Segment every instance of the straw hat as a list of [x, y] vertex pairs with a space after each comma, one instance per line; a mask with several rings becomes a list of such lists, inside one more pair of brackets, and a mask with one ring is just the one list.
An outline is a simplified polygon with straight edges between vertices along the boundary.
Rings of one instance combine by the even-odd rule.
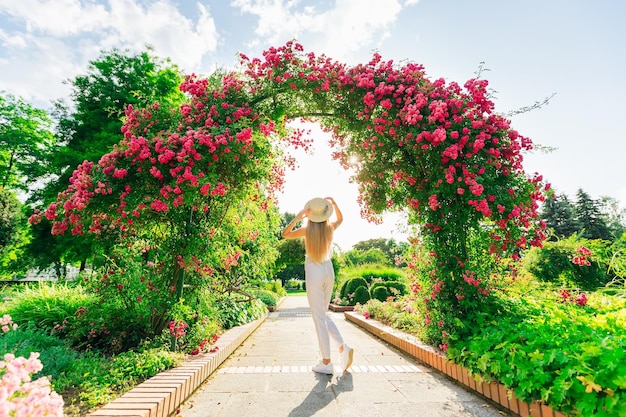
[[319, 223], [325, 221], [329, 219], [333, 212], [333, 207], [329, 201], [322, 198], [314, 198], [305, 203], [305, 209], [311, 209], [307, 217], [310, 221]]

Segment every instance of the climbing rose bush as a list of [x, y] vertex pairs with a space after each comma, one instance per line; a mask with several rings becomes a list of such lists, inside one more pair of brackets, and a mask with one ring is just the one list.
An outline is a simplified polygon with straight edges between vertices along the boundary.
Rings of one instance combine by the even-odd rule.
[[[379, 222], [381, 213], [387, 210], [407, 212], [409, 222], [417, 227], [418, 234], [412, 243], [419, 253], [410, 263], [414, 268], [426, 314], [426, 324], [431, 327], [431, 341], [445, 346], [445, 339], [456, 332], [455, 318], [470, 316], [497, 287], [489, 268], [508, 258], [517, 259], [521, 251], [543, 243], [545, 225], [539, 220], [538, 207], [549, 187], [539, 174], [527, 175], [523, 168], [523, 152], [532, 149], [532, 141], [512, 128], [510, 121], [495, 112], [495, 105], [489, 98], [487, 80], [471, 79], [463, 84], [428, 78], [422, 65], [411, 63], [396, 65], [375, 53], [370, 62], [352, 67], [326, 57], [304, 52], [300, 45], [289, 43], [285, 47], [267, 49], [261, 60], [241, 56], [248, 76], [253, 80], [257, 91], [274, 91], [274, 102], [279, 103], [282, 114], [297, 115], [319, 122], [325, 130], [331, 133], [335, 156], [343, 166], [354, 171], [352, 179], [359, 185], [362, 216]], [[300, 100], [289, 100], [294, 95]]]
[[[210, 271], [211, 277], [218, 270], [229, 270], [235, 251], [215, 263], [202, 258], [207, 248], [200, 243], [222, 231], [222, 208], [249, 198], [261, 207], [268, 204], [263, 191], [279, 188], [284, 168], [294, 162], [281, 152], [287, 147], [306, 147], [308, 143], [302, 131], [287, 128], [288, 121], [298, 118], [315, 121], [331, 134], [336, 159], [354, 172], [353, 179], [359, 186], [362, 216], [378, 222], [383, 211], [407, 211], [409, 222], [419, 230], [413, 244], [427, 249], [420, 263], [429, 265], [428, 270], [415, 270], [434, 342], [444, 342], [458, 330], [454, 320], [474, 313], [495, 288], [484, 260], [514, 258], [531, 245], [540, 245], [544, 236], [537, 209], [546, 187], [539, 174], [527, 175], [523, 168], [523, 152], [532, 149], [532, 141], [513, 129], [509, 120], [495, 112], [486, 80], [472, 79], [462, 84], [428, 77], [422, 65], [410, 62], [399, 66], [375, 53], [369, 63], [352, 66], [306, 52], [301, 45], [292, 42], [265, 51], [261, 59], [242, 56], [239, 71], [220, 73], [206, 79], [190, 76], [180, 87], [191, 99], [173, 112], [164, 112], [158, 104], [146, 109], [128, 109], [121, 144], [96, 164], [86, 162], [76, 172], [69, 189], [47, 208], [45, 216], [53, 222], [53, 233], [104, 233], [112, 228], [124, 234], [146, 236], [147, 230], [162, 230], [162, 224], [167, 224], [172, 266], [170, 289], [179, 285], [178, 272]], [[102, 202], [90, 210], [95, 199]]]
[[118, 300], [150, 326], [153, 335], [160, 335], [171, 320], [171, 308], [181, 299], [184, 285], [188, 288], [184, 299], [193, 304], [206, 287], [220, 293], [239, 288], [241, 276], [267, 275], [275, 252], [270, 245], [275, 240], [273, 227], [279, 222], [272, 197], [276, 189], [281, 187], [282, 167], [280, 150], [272, 143], [278, 127], [273, 120], [259, 113], [247, 103], [250, 99], [241, 80], [229, 75], [204, 80], [190, 74], [180, 88], [190, 99], [175, 109], [156, 103], [145, 109], [128, 108], [118, 145], [97, 162], [86, 161], [76, 168], [65, 191], [43, 211], [34, 214], [29, 221], [36, 223], [45, 219], [52, 222], [52, 234], [71, 233], [78, 237], [89, 234], [97, 237], [106, 258], [100, 275], [91, 283], [102, 296]]

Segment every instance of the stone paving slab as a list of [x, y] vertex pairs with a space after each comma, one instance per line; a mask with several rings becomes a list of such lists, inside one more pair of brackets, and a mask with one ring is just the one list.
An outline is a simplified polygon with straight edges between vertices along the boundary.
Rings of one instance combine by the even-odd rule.
[[[319, 358], [318, 343], [305, 296], [289, 296], [277, 310], [269, 314], [266, 320], [182, 405], [176, 414], [183, 417], [240, 417], [244, 416], [293, 417], [327, 416], [354, 417], [398, 417], [414, 416], [437, 417], [498, 417], [511, 415], [398, 350], [344, 319], [343, 313], [330, 313], [348, 343], [356, 349], [353, 366], [344, 374], [337, 366], [333, 376], [320, 375], [311, 371], [311, 367]], [[338, 363], [338, 350], [334, 348], [332, 360]]]

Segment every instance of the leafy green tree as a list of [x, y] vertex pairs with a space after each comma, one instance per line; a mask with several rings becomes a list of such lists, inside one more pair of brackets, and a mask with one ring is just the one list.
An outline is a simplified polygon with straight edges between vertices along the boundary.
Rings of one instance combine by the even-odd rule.
[[592, 199], [589, 194], [580, 189], [579, 188], [576, 195], [575, 212], [576, 220], [580, 227], [581, 233], [581, 237], [588, 239], [595, 239], [612, 240], [613, 237], [602, 213], [600, 207], [600, 203], [596, 200]]
[[547, 229], [552, 231], [552, 235], [550, 236], [550, 240], [556, 240], [559, 238], [568, 237], [579, 231], [579, 226], [576, 220], [575, 213], [575, 208], [568, 198], [565, 194], [557, 195], [553, 194], [547, 197], [542, 207], [541, 214], [541, 218], [545, 221]]
[[33, 179], [46, 175], [48, 168], [49, 155], [55, 143], [51, 128], [51, 121], [47, 113], [43, 110], [35, 108], [21, 99], [10, 94], [0, 94], [0, 186], [12, 189], [27, 191], [34, 185]]
[[606, 224], [609, 229], [611, 234], [615, 239], [619, 239], [626, 231], [626, 209], [621, 208], [618, 201], [614, 198], [605, 196], [600, 199], [600, 209], [606, 220]]
[[303, 239], [283, 239], [278, 242], [277, 247], [279, 255], [275, 263], [275, 276], [280, 279], [284, 286], [289, 279], [304, 279], [304, 269], [305, 249]]
[[365, 264], [369, 264], [392, 265], [391, 261], [381, 249], [376, 247], [371, 247], [365, 250], [361, 249], [353, 249], [346, 252], [341, 257], [346, 266], [351, 267]]
[[14, 274], [24, 272], [28, 264], [25, 257], [22, 256], [24, 244], [27, 240], [28, 225], [26, 221], [26, 217], [23, 213], [23, 206], [16, 196], [15, 193], [0, 185], [0, 279], [6, 279], [11, 278]]
[[21, 218], [23, 217], [20, 208], [21, 208], [21, 204], [14, 193], [10, 191], [3, 186], [0, 186], [0, 253], [15, 242]]
[[383, 263], [389, 265], [395, 265], [398, 258], [401, 258], [407, 249], [409, 243], [403, 242], [397, 242], [393, 239], [378, 238], [359, 242], [354, 245], [352, 249], [367, 252], [371, 249], [377, 249], [381, 251], [386, 259]]

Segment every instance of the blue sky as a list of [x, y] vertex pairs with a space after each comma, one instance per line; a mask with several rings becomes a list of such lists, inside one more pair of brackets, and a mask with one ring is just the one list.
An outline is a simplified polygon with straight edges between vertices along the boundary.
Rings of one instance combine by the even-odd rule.
[[[48, 108], [52, 100], [68, 96], [68, 86], [62, 82], [86, 71], [88, 61], [97, 58], [101, 50], [120, 49], [143, 50], [145, 45], [152, 45], [157, 56], [170, 58], [185, 71], [206, 74], [235, 64], [237, 51], [254, 58], [270, 46], [277, 46], [296, 38], [306, 49], [351, 64], [366, 62], [374, 51], [395, 62], [413, 61], [425, 65], [427, 76], [462, 83], [474, 76], [481, 63], [495, 95], [496, 111], [506, 114], [555, 94], [546, 107], [511, 117], [513, 127], [542, 147], [556, 148], [551, 152], [526, 154], [525, 171], [542, 173], [558, 192], [573, 197], [580, 187], [593, 197], [612, 196], [626, 206], [626, 185], [623, 160], [626, 153], [626, 134], [622, 126], [626, 107], [626, 25], [626, 2], [619, 0], [586, 1], [572, 0], [528, 0], [524, 1], [468, 0], [231, 0], [192, 1], [178, 0], [0, 0], [0, 89], [20, 96], [39, 107]], [[331, 161], [321, 133], [311, 126], [317, 144], [314, 156], [298, 155], [300, 168], [287, 176], [285, 194], [279, 197], [281, 211], [297, 212], [310, 196], [334, 196], [344, 210], [346, 220], [336, 239], [344, 250], [360, 240], [379, 237], [404, 238], [396, 229], [397, 217], [387, 216], [383, 225], [373, 226], [360, 219], [355, 187], [348, 184], [349, 175]]]

